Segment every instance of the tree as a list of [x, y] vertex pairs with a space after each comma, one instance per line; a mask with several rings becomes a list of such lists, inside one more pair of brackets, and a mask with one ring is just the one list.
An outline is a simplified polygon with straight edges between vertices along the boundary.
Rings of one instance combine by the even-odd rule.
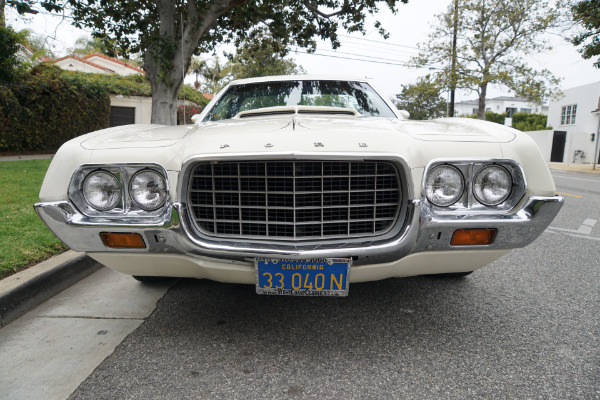
[[421, 120], [443, 117], [447, 115], [447, 102], [441, 95], [442, 88], [436, 82], [432, 80], [430, 75], [419, 78], [415, 84], [403, 85], [401, 93], [396, 95], [397, 100], [395, 103], [398, 109], [409, 111], [412, 119]]
[[74, 44], [74, 47], [68, 49], [68, 52], [77, 56], [85, 56], [92, 53], [97, 53], [106, 54], [111, 51], [111, 46], [107, 45], [106, 42], [101, 39], [96, 37], [90, 38], [91, 37], [82, 36], [77, 39]]
[[[436, 76], [436, 80], [445, 87], [473, 90], [478, 93], [478, 118], [485, 119], [485, 101], [488, 85], [493, 84], [503, 85], [514, 91], [518, 95], [538, 104], [558, 90], [559, 80], [547, 69], [535, 70], [525, 61], [525, 56], [551, 49], [547, 42], [541, 35], [559, 24], [559, 11], [543, 0], [460, 0], [456, 19], [454, 6], [450, 6], [446, 12], [437, 16], [438, 22], [428, 42], [420, 46], [422, 50], [414, 61], [420, 66], [445, 65]], [[453, 70], [449, 65], [452, 58], [452, 39], [455, 22], [457, 27], [456, 66]]]
[[232, 74], [235, 79], [240, 79], [253, 77], [279, 75], [283, 75], [305, 73], [304, 69], [296, 64], [293, 59], [285, 58], [289, 53], [289, 47], [283, 45], [281, 41], [274, 38], [264, 29], [258, 29], [237, 49], [235, 54], [229, 56], [232, 67]]
[[62, 5], [58, 3], [58, 0], [38, 0], [40, 1], [32, 0], [0, 0], [0, 27], [6, 27], [5, 16], [5, 6], [7, 5], [16, 9], [19, 14], [37, 14], [38, 10], [33, 7], [40, 7], [48, 11], [59, 11], [62, 9]]
[[201, 84], [200, 84], [199, 80], [199, 76], [201, 76], [204, 72], [207, 67], [207, 63], [205, 59], [200, 58], [196, 57], [193, 57], [191, 63], [188, 73], [192, 73], [195, 75], [195, 79], [194, 86], [196, 90], [200, 89]]
[[18, 55], [19, 48], [18, 38], [18, 34], [11, 29], [13, 28], [0, 27], [0, 54], [3, 54], [0, 58], [0, 83], [4, 84], [13, 82], [18, 75], [21, 69], [21, 62]]
[[[365, 32], [365, 18], [378, 12], [381, 4], [396, 12], [397, 3], [405, 3], [409, 0], [292, 0], [288, 1], [208, 0], [64, 0], [69, 7], [76, 26], [90, 28], [95, 36], [111, 40], [123, 55], [132, 52], [142, 52], [144, 59], [144, 69], [152, 88], [152, 121], [172, 125], [176, 123], [176, 93], [183, 80], [182, 72], [189, 69], [192, 55], [214, 51], [217, 44], [234, 42], [238, 46], [258, 26], [265, 26], [277, 40], [281, 40], [284, 45], [293, 44], [314, 50], [316, 46], [315, 38], [330, 39], [334, 48], [339, 47], [338, 30], [343, 29], [349, 32]], [[375, 26], [385, 37], [385, 32], [379, 22], [375, 22]], [[52, 0], [57, 3], [63, 0]]]
[[29, 48], [33, 53], [32, 60], [39, 59], [43, 60], [45, 58], [54, 58], [55, 55], [47, 41], [47, 37], [33, 33], [30, 29], [23, 29], [18, 32], [19, 42], [20, 43], [29, 47]]
[[569, 40], [576, 46], [582, 46], [579, 50], [583, 58], [589, 59], [595, 56], [599, 56], [594, 65], [596, 68], [600, 68], [600, 0], [582, 0], [571, 6], [571, 11], [574, 21], [581, 25], [586, 31], [579, 34]]
[[202, 91], [209, 93], [216, 93], [226, 86], [232, 78], [231, 75], [231, 64], [229, 63], [222, 64], [219, 57], [215, 56], [212, 61], [212, 65], [206, 64], [201, 74], [206, 82], [202, 87]]

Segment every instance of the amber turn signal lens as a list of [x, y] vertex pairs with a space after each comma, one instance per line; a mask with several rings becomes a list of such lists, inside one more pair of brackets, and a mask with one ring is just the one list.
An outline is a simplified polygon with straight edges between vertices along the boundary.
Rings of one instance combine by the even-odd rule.
[[459, 230], [456, 230], [453, 234], [451, 242], [451, 245], [456, 246], [483, 245], [488, 245], [492, 243], [495, 237], [496, 233], [496, 229], [463, 229]]
[[139, 233], [101, 233], [100, 235], [105, 245], [110, 248], [137, 248], [135, 249], [145, 248], [146, 246], [142, 237]]

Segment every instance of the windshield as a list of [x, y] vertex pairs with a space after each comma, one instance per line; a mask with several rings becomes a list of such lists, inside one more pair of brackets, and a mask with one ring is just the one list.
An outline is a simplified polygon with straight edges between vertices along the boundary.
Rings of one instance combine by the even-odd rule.
[[204, 121], [214, 121], [232, 118], [240, 112], [261, 108], [280, 106], [322, 106], [339, 107], [353, 109], [365, 116], [396, 118], [396, 116], [381, 97], [367, 83], [348, 81], [335, 81], [275, 81], [232, 85], [205, 116]]

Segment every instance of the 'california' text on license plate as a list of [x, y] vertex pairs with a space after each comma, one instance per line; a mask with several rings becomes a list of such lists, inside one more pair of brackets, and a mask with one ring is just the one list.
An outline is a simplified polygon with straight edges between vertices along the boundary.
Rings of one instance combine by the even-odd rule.
[[307, 296], [347, 296], [349, 287], [349, 278], [351, 259], [323, 259], [301, 260], [289, 260], [260, 258], [255, 260], [256, 268], [256, 293], [263, 294]]

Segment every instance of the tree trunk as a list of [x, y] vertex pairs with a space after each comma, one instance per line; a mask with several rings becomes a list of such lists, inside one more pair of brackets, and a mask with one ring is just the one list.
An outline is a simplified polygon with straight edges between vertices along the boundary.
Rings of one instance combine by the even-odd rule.
[[152, 110], [151, 123], [155, 124], [172, 125], [177, 125], [177, 100], [178, 90], [181, 83], [181, 79], [176, 79], [178, 85], [168, 84], [160, 80], [155, 83], [151, 82], [152, 104]]
[[[162, 39], [153, 42], [144, 53], [144, 69], [151, 86], [152, 102], [152, 112], [151, 123], [173, 125], [177, 125], [177, 97], [179, 89], [183, 82], [185, 73], [189, 68], [193, 53], [203, 33], [207, 31], [217, 19], [221, 15], [229, 9], [231, 0], [212, 0], [207, 8], [199, 10], [194, 0], [187, 0], [187, 16], [185, 22], [181, 19], [181, 15], [176, 12], [176, 3], [171, 0], [155, 0], [160, 22], [159, 32]], [[176, 32], [177, 20], [183, 23], [182, 37], [177, 37], [178, 32]]]
[[5, 0], [0, 0], [0, 27], [6, 28], [5, 15]]
[[484, 120], [486, 119], [485, 115], [486, 109], [486, 98], [487, 86], [487, 82], [485, 82], [480, 85], [478, 104], [478, 119]]

